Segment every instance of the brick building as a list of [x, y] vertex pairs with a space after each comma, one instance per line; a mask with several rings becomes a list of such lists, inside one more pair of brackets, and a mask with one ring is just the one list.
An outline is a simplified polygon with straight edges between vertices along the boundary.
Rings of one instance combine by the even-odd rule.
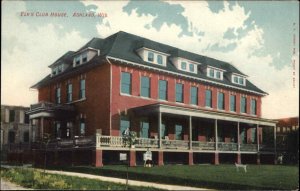
[[[86, 163], [98, 166], [118, 162], [119, 153], [128, 152], [131, 166], [141, 163], [143, 153], [148, 149], [152, 150], [154, 162], [159, 165], [167, 163], [185, 163], [189, 164], [202, 163], [248, 163], [273, 162], [276, 151], [275, 147], [276, 121], [261, 118], [261, 99], [268, 94], [258, 88], [248, 80], [246, 75], [230, 64], [222, 61], [189, 52], [144, 38], [123, 32], [119, 32], [104, 39], [94, 38], [76, 52], [69, 51], [49, 66], [53, 72], [32, 87], [38, 90], [38, 103], [32, 105], [28, 113], [32, 122], [36, 121], [36, 131], [34, 139], [39, 141], [44, 133], [51, 133], [53, 140], [48, 144], [49, 160], [55, 163]], [[123, 146], [122, 134], [127, 128], [137, 133], [137, 137], [135, 147], [129, 150]], [[43, 152], [43, 148], [35, 148], [35, 154]]]

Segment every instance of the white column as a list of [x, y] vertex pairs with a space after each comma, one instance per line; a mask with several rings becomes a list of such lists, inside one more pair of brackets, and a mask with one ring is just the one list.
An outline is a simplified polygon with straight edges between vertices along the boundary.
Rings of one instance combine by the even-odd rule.
[[193, 117], [189, 116], [189, 149], [192, 150], [192, 118]]
[[238, 122], [237, 125], [237, 139], [238, 147], [238, 151], [240, 151], [240, 122]]
[[217, 124], [218, 120], [216, 118], [215, 121], [215, 127], [214, 125], [215, 129], [215, 150], [218, 150], [218, 137], [217, 128]]
[[273, 130], [274, 128], [274, 149], [275, 157], [277, 155], [277, 151], [276, 138], [276, 126], [275, 124]]
[[257, 140], [257, 152], [259, 152], [259, 147], [260, 149], [259, 143], [260, 145], [259, 140], [259, 126], [258, 123], [256, 128], [257, 134], [256, 132]]
[[161, 136], [162, 138], [161, 132], [161, 128], [162, 118], [161, 120], [162, 116], [162, 115], [160, 111], [158, 113], [158, 132], [159, 144], [158, 142], [159, 146], [158, 144], [159, 148], [161, 148], [162, 143]]

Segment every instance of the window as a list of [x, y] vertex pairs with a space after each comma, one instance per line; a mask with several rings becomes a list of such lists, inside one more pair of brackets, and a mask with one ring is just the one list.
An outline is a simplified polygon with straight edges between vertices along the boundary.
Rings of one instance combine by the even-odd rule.
[[67, 84], [67, 102], [71, 102], [72, 100], [72, 84]]
[[242, 97], [241, 100], [241, 113], [246, 113], [247, 107], [246, 102], [247, 104], [247, 98], [246, 97]]
[[121, 116], [120, 121], [120, 136], [122, 136], [128, 127], [129, 129], [130, 127], [130, 122], [129, 118], [125, 116]]
[[254, 143], [255, 143], [256, 139], [256, 128], [252, 128], [251, 131], [251, 142]]
[[240, 135], [241, 139], [241, 143], [246, 143], [246, 132], [245, 134], [246, 130], [245, 128], [241, 128], [241, 132]]
[[182, 128], [183, 130], [182, 125], [180, 125], [176, 124], [175, 127], [175, 136], [176, 140], [182, 140], [182, 134], [183, 136], [182, 132]]
[[131, 74], [126, 72], [122, 72], [121, 81], [121, 93], [130, 94], [131, 94]]
[[86, 97], [85, 93], [86, 95], [85, 81], [85, 79], [81, 79], [80, 82], [80, 86], [79, 99], [82, 99]]
[[220, 71], [216, 71], [216, 78], [221, 79], [221, 75]]
[[236, 76], [234, 76], [234, 83], [238, 83], [238, 77]]
[[209, 69], [209, 75], [210, 77], [214, 77], [214, 70], [213, 69]]
[[190, 72], [194, 72], [195, 70], [194, 64], [189, 64], [189, 68]]
[[56, 89], [56, 103], [59, 104], [61, 103], [61, 88], [59, 87], [57, 88]]
[[15, 132], [13, 131], [9, 131], [8, 136], [8, 142], [10, 143], [14, 143], [15, 141]]
[[157, 62], [159, 65], [163, 65], [163, 57], [161, 55], [157, 55]]
[[190, 100], [191, 104], [196, 105], [198, 104], [198, 88], [193, 86], [191, 88], [191, 92], [190, 96], [191, 94], [191, 99]]
[[75, 58], [75, 64], [76, 66], [80, 64], [81, 56], [80, 55], [76, 57]]
[[244, 79], [243, 78], [239, 78], [239, 84], [242, 85], [244, 84]]
[[55, 123], [55, 129], [56, 137], [59, 138], [61, 137], [61, 126], [59, 122]]
[[186, 62], [181, 62], [181, 66], [182, 70], [186, 70], [187, 64]]
[[29, 141], [29, 131], [25, 131], [27, 132], [24, 132], [23, 137], [23, 142], [28, 143]]
[[154, 53], [150, 52], [148, 52], [148, 61], [153, 62], [154, 60]]
[[224, 93], [220, 92], [218, 92], [218, 109], [220, 110], [224, 110], [225, 109], [224, 102]]
[[177, 83], [176, 84], [176, 102], [184, 103], [183, 102], [183, 84]]
[[234, 95], [230, 95], [230, 111], [235, 112], [236, 112], [236, 96]]
[[159, 99], [163, 100], [167, 100], [167, 81], [163, 80], [159, 80]]
[[257, 101], [255, 99], [251, 99], [251, 113], [252, 115], [256, 115], [257, 113]]
[[87, 52], [86, 52], [82, 54], [82, 63], [88, 62], [87, 61]]
[[146, 120], [142, 120], [140, 123], [140, 137], [143, 138], [149, 138], [149, 122]]
[[82, 119], [80, 121], [80, 135], [84, 136], [86, 131], [86, 126], [85, 121], [86, 120]]
[[206, 107], [210, 107], [211, 109], [212, 105], [212, 91], [210, 90], [206, 90], [205, 95], [206, 95], [205, 100], [205, 105]]
[[164, 123], [162, 123], [161, 126], [161, 135], [160, 133], [162, 139], [163, 138], [164, 140], [165, 136], [167, 136], [167, 131], [166, 127]]
[[14, 122], [15, 120], [15, 110], [9, 110], [9, 122]]
[[25, 113], [25, 119], [24, 123], [27, 124], [29, 124], [29, 115]]
[[150, 97], [150, 78], [148, 77], [142, 76], [141, 79], [141, 91], [140, 89], [141, 93], [141, 96], [144, 97]]

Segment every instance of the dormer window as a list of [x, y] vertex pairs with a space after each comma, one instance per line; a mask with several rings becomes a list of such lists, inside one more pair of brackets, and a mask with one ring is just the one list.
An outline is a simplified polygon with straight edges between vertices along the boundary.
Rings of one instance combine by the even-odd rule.
[[163, 57], [161, 55], [157, 55], [157, 62], [159, 65], [163, 65]]
[[236, 74], [232, 74], [231, 79], [232, 83], [245, 86], [246, 84], [246, 78], [243, 76]]
[[181, 68], [182, 70], [186, 70], [186, 64], [187, 66], [186, 62], [181, 62]]
[[100, 54], [100, 50], [95, 49], [91, 48], [87, 48], [82, 51], [77, 53], [74, 58], [73, 63], [73, 67], [75, 67], [85, 63], [91, 60], [92, 58], [98, 54], [99, 56]]
[[189, 68], [191, 72], [194, 72], [195, 71], [194, 67], [195, 68], [194, 64], [189, 64]]
[[177, 69], [182, 71], [189, 72], [197, 74], [197, 65], [201, 64], [200, 63], [193, 61], [183, 58], [179, 57], [174, 57], [176, 58], [171, 58], [171, 59], [173, 63]]
[[154, 53], [150, 52], [148, 52], [148, 61], [153, 62], [154, 60]]
[[159, 65], [166, 66], [167, 62], [167, 56], [169, 56], [169, 54], [168, 54], [154, 50], [143, 47], [137, 50], [138, 55], [146, 62], [149, 62], [153, 64], [157, 64]]
[[52, 72], [51, 75], [54, 76], [62, 72], [63, 72], [66, 67], [64, 63], [61, 63], [61, 64], [51, 67], [52, 68]]
[[220, 69], [211, 67], [207, 67], [207, 76], [211, 78], [220, 79], [218, 80], [223, 80], [223, 73], [225, 70]]

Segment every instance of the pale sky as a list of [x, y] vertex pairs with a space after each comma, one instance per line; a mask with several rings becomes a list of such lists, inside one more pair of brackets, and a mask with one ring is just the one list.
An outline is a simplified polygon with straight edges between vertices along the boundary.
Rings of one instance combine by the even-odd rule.
[[[97, 1], [2, 1], [1, 68], [1, 104], [28, 106], [38, 101], [36, 91], [29, 88], [50, 73], [49, 65], [62, 55], [69, 50], [75, 51], [94, 37], [104, 38], [120, 30], [131, 33], [202, 55], [204, 55], [229, 62], [249, 76], [249, 80], [261, 89], [269, 93], [262, 101], [262, 117], [273, 119], [277, 118], [299, 116], [299, 3], [295, 1], [242, 1], [236, 2], [208, 1]], [[92, 12], [107, 14], [107, 17], [72, 17], [75, 12], [80, 13]], [[51, 12], [61, 12], [66, 13], [67, 17], [50, 17]], [[49, 16], [37, 16], [47, 12]], [[30, 16], [23, 16], [26, 12]], [[295, 61], [295, 68], [292, 66]]]

